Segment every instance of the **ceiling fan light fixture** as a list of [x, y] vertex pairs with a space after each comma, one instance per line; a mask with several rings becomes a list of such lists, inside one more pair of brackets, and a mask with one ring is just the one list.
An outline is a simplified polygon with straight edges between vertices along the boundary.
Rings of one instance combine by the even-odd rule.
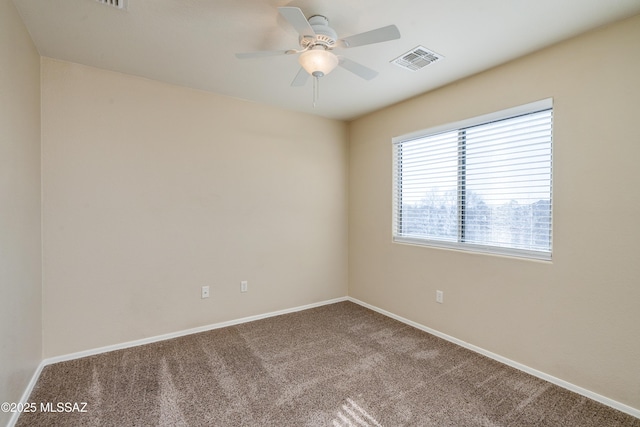
[[338, 57], [330, 51], [326, 50], [321, 46], [318, 46], [302, 53], [299, 57], [299, 63], [309, 74], [315, 77], [321, 77], [328, 74], [335, 69], [339, 62]]

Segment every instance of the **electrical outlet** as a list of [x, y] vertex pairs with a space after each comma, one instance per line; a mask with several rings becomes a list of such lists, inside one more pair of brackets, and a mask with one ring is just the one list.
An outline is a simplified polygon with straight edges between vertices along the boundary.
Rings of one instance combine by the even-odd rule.
[[442, 304], [444, 302], [443, 299], [443, 291], [439, 290], [437, 290], [436, 293], [436, 302]]
[[247, 292], [248, 290], [248, 282], [246, 281], [241, 281], [241, 287], [240, 291], [243, 292]]
[[201, 297], [202, 299], [209, 298], [210, 294], [210, 287], [208, 286], [202, 286], [201, 289]]

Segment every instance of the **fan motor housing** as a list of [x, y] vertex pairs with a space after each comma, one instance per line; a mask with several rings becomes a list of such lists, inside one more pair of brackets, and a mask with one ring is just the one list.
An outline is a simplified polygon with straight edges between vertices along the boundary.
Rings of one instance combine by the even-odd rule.
[[337, 32], [328, 26], [329, 22], [326, 17], [319, 15], [314, 15], [307, 19], [316, 34], [315, 38], [303, 37], [301, 36], [299, 40], [301, 47], [306, 48], [319, 45], [329, 49], [333, 48], [337, 40]]

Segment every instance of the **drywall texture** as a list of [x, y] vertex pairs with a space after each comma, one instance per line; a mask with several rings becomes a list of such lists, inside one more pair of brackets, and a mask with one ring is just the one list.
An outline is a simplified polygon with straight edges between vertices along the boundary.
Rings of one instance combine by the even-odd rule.
[[[41, 299], [40, 154], [40, 58], [12, 2], [8, 0], [0, 0], [0, 343], [0, 402], [18, 402], [41, 360]], [[0, 411], [0, 425], [4, 425], [11, 414]]]
[[[637, 125], [640, 109], [640, 15], [600, 29], [352, 122], [350, 128], [350, 235], [349, 292], [351, 296], [635, 408], [640, 408], [640, 252], [640, 226], [640, 196], [637, 160], [640, 156]], [[392, 137], [550, 97], [554, 98], [553, 262], [540, 262], [391, 243]], [[444, 304], [435, 303], [436, 289], [444, 291]]]
[[[44, 356], [51, 357], [345, 296], [347, 292], [347, 138], [345, 123], [297, 113], [84, 66], [43, 58], [42, 124], [43, 128], [43, 194]], [[210, 299], [199, 298], [203, 285], [210, 285]], [[240, 293], [240, 281], [247, 280], [249, 292]]]

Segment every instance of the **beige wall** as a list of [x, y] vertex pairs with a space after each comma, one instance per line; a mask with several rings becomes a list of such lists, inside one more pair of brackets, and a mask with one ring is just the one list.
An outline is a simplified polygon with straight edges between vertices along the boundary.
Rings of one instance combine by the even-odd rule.
[[[40, 61], [39, 56], [11, 0], [0, 0], [0, 346], [0, 402], [18, 402], [21, 396], [41, 360], [41, 337], [42, 331], [41, 310], [40, 163]], [[4, 425], [11, 414], [0, 412], [0, 425]]]
[[[350, 127], [350, 237], [349, 292], [351, 296], [536, 369], [631, 406], [640, 408], [640, 200], [638, 119], [640, 115], [640, 15], [513, 62], [354, 121]], [[547, 263], [391, 243], [391, 137], [539, 100], [554, 97], [554, 230], [553, 262]], [[435, 303], [435, 289], [444, 290], [445, 304]]]
[[[43, 58], [42, 87], [43, 164], [44, 356], [51, 357], [345, 296], [347, 292], [347, 136], [345, 123], [292, 112], [125, 75]], [[211, 286], [211, 298], [200, 299], [200, 286]], [[249, 281], [249, 292], [240, 294], [240, 280]]]

